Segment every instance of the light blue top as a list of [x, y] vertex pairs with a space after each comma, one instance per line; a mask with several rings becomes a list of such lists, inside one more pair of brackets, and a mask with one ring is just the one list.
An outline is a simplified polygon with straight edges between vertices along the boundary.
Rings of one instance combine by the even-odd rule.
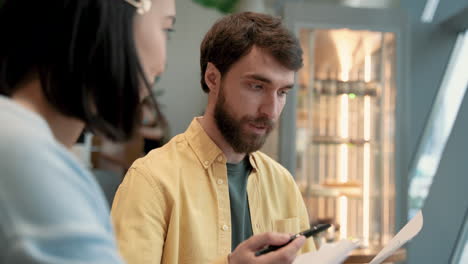
[[6, 97], [0, 95], [0, 263], [24, 264], [37, 263], [77, 264], [82, 263], [123, 263], [118, 253], [109, 214], [109, 208], [100, 187], [91, 173], [81, 166], [72, 154], [55, 139], [46, 121], [37, 114], [23, 107]]

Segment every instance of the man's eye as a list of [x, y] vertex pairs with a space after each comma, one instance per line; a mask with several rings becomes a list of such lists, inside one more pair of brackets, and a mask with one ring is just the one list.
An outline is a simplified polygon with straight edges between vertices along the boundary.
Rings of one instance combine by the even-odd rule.
[[256, 90], [260, 90], [263, 89], [263, 86], [259, 84], [252, 84], [250, 85], [252, 89]]
[[168, 28], [164, 29], [164, 30], [166, 34], [168, 39], [170, 39], [171, 36], [173, 32], [174, 32], [176, 31], [172, 28]]
[[281, 90], [280, 92], [279, 90], [279, 95], [282, 96], [286, 96], [287, 95], [289, 91], [287, 90]]

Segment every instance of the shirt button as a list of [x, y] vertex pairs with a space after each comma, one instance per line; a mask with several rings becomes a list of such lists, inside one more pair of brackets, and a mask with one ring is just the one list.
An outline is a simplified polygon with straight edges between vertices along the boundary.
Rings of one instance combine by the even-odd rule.
[[222, 230], [226, 231], [230, 228], [226, 225], [223, 225], [222, 228]]
[[208, 166], [209, 165], [209, 161], [204, 161], [204, 165]]
[[219, 179], [218, 178], [217, 182], [219, 185], [223, 184], [223, 180]]
[[218, 161], [221, 162], [223, 161], [223, 157], [221, 156], [222, 155], [218, 156]]

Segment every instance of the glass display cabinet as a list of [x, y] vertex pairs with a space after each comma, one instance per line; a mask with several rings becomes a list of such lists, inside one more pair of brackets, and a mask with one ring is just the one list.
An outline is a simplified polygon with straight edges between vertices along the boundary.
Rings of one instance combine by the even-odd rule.
[[395, 10], [361, 9], [342, 7], [320, 6], [305, 3], [291, 3], [286, 5], [284, 17], [287, 24], [297, 35], [304, 51], [304, 66], [297, 75], [297, 84], [284, 110], [277, 139], [279, 143], [278, 160], [292, 172], [303, 194], [312, 222], [319, 223], [327, 222], [334, 224], [336, 232], [328, 235], [328, 240], [349, 239], [359, 239], [364, 247], [378, 247], [388, 242], [406, 218], [406, 186], [407, 152], [405, 148], [405, 94], [407, 90], [406, 57], [405, 15]]

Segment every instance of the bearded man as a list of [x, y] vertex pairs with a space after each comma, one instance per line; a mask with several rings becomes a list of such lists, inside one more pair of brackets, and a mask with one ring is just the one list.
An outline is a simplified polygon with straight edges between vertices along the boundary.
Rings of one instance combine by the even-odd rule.
[[296, 73], [302, 66], [302, 50], [296, 38], [284, 27], [279, 19], [266, 15], [247, 12], [227, 16], [218, 21], [205, 36], [201, 46], [201, 85], [204, 92], [208, 94], [208, 103], [204, 115], [193, 120], [185, 133], [176, 136], [167, 144], [150, 152], [147, 156], [136, 161], [128, 172], [115, 197], [112, 212], [120, 250], [125, 260], [130, 263], [291, 263], [298, 251], [303, 252], [315, 250], [313, 240], [296, 239], [292, 243], [278, 251], [257, 257], [254, 252], [268, 245], [284, 243], [290, 235], [309, 228], [309, 218], [301, 195], [291, 174], [278, 163], [259, 151], [278, 120], [286, 101], [288, 91], [293, 88]]

